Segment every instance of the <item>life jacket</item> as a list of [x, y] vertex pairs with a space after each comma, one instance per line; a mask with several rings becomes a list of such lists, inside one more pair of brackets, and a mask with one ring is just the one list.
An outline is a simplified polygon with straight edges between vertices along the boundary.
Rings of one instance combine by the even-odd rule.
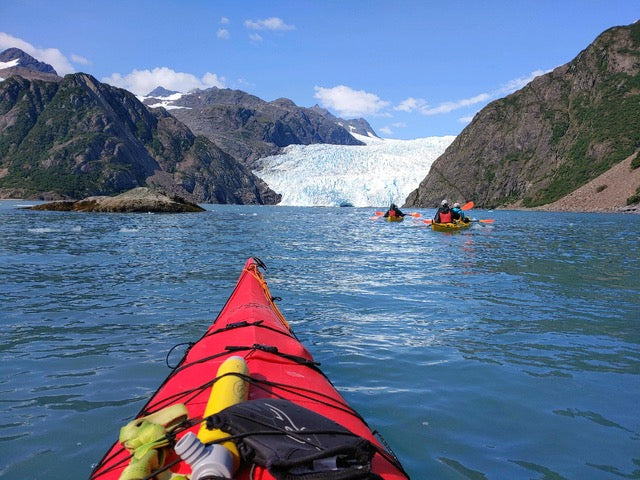
[[439, 214], [440, 219], [440, 223], [452, 223], [452, 214], [451, 210], [449, 210], [445, 213], [446, 212], [440, 212], [440, 216]]
[[397, 211], [394, 209], [390, 209], [388, 212], [388, 216], [393, 216], [393, 217], [397, 216]]

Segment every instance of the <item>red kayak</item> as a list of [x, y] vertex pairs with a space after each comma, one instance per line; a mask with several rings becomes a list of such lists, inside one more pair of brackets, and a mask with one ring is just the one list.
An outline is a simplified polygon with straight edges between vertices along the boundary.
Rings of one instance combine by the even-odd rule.
[[[211, 458], [225, 465], [216, 478], [231, 478], [239, 480], [294, 479], [409, 479], [398, 459], [380, 443], [362, 417], [350, 407], [322, 372], [307, 349], [299, 342], [274, 302], [259, 267], [265, 268], [259, 259], [249, 258], [234, 290], [221, 312], [202, 338], [192, 345], [183, 358], [132, 422], [121, 430], [120, 437], [95, 468], [90, 478], [95, 480], [150, 478], [214, 478], [203, 465]], [[210, 456], [200, 464], [188, 450], [194, 448]]]

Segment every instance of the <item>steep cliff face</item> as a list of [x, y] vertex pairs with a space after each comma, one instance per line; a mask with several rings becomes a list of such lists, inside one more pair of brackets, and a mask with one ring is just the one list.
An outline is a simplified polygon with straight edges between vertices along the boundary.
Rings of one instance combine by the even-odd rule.
[[196, 136], [184, 125], [164, 111], [150, 111], [131, 93], [99, 82], [88, 74], [74, 74], [56, 82], [29, 80], [20, 76], [14, 76], [0, 83], [0, 197], [16, 196], [26, 198], [81, 198], [92, 195], [111, 195], [139, 186], [156, 185], [195, 202], [220, 203], [275, 203], [280, 199], [263, 182], [206, 138]]
[[595, 178], [640, 149], [640, 22], [629, 26], [612, 28], [603, 33], [571, 62], [535, 79], [521, 90], [488, 105], [481, 110], [432, 167], [427, 176], [405, 201], [406, 206], [434, 207], [443, 199], [473, 200], [480, 207], [516, 206], [535, 207], [555, 201]]
[[[321, 109], [299, 107], [289, 99], [279, 99], [269, 102], [238, 90], [212, 88], [186, 94], [171, 102], [171, 113], [190, 128], [196, 134], [205, 136], [221, 148], [242, 162], [253, 167], [259, 158], [277, 153], [280, 148], [293, 144], [304, 144], [325, 143], [345, 145], [363, 145], [351, 136], [344, 121], [336, 118]], [[151, 97], [144, 100], [145, 105], [155, 105], [160, 99]]]

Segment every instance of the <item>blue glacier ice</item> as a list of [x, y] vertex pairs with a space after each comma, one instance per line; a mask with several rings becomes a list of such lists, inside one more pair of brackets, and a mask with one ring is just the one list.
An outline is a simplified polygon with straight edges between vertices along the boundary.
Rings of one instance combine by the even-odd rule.
[[262, 164], [254, 173], [263, 180], [276, 192], [282, 194], [281, 205], [298, 206], [337, 206], [348, 203], [356, 207], [383, 207], [392, 202], [401, 205], [411, 191], [415, 189], [428, 173], [432, 164], [454, 140], [456, 136], [429, 137], [411, 140], [382, 139], [375, 137], [351, 134], [367, 145], [361, 146], [351, 146], [320, 144], [308, 145], [292, 145], [285, 148], [283, 154], [267, 157], [261, 160]]

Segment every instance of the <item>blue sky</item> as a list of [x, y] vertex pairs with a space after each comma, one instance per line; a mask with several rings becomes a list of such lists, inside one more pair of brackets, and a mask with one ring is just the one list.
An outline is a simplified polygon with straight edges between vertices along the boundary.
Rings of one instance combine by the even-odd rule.
[[269, 101], [285, 97], [306, 108], [318, 104], [344, 118], [365, 117], [380, 136], [405, 139], [458, 134], [484, 105], [519, 88], [534, 77], [570, 61], [608, 27], [631, 24], [640, 18], [639, 0], [441, 0], [281, 0], [150, 0], [1, 0], [0, 5], [0, 51], [15, 46], [54, 66], [60, 75], [81, 71], [141, 95], [159, 85], [181, 91], [212, 86], [239, 89]]

